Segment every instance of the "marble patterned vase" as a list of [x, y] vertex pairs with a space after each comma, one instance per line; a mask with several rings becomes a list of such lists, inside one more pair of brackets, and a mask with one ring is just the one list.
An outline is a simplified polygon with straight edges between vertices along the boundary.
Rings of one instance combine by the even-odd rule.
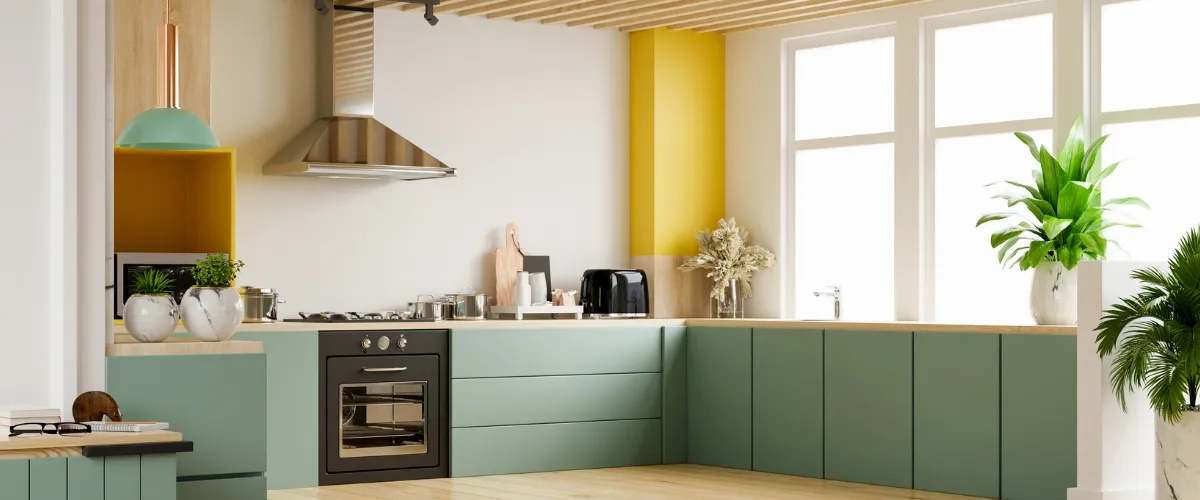
[[238, 289], [232, 288], [192, 287], [185, 292], [180, 305], [184, 327], [195, 337], [203, 341], [214, 342], [224, 341], [231, 337], [241, 324], [244, 316], [244, 308]]
[[1077, 321], [1077, 268], [1069, 271], [1059, 262], [1047, 262], [1040, 263], [1035, 269], [1031, 287], [1030, 300], [1031, 312], [1037, 325], [1075, 325]]
[[1200, 411], [1184, 411], [1182, 420], [1173, 426], [1159, 419], [1156, 424], [1157, 445], [1156, 450], [1156, 500], [1200, 500]]
[[147, 295], [135, 294], [125, 301], [122, 315], [126, 329], [138, 342], [151, 343], [160, 342], [171, 336], [174, 332], [179, 318], [178, 308], [172, 296], [168, 295]]

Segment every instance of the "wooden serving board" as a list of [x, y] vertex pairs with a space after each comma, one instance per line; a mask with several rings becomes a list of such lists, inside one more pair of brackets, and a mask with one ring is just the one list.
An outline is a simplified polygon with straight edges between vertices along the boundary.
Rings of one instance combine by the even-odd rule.
[[518, 226], [514, 223], [508, 223], [505, 230], [505, 242], [503, 247], [495, 250], [496, 272], [496, 305], [503, 306], [513, 306], [513, 287], [516, 280], [516, 273], [524, 270], [524, 258], [517, 246], [519, 239]]

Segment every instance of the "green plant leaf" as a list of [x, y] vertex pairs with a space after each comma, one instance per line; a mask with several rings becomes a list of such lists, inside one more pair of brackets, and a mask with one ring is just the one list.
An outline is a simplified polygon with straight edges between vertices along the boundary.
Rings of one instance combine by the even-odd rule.
[[1150, 206], [1140, 198], [1136, 197], [1127, 197], [1125, 198], [1118, 198], [1109, 200], [1104, 203], [1103, 206], [1118, 205], [1130, 205], [1139, 206], [1146, 209], [1150, 209]]
[[1031, 153], [1035, 160], [1039, 158], [1039, 147], [1032, 137], [1022, 132], [1016, 132], [1014, 135], [1026, 145], [1029, 149]]
[[1059, 193], [1056, 215], [1058, 218], [1075, 220], [1081, 217], [1087, 208], [1093, 193], [1093, 186], [1077, 181], [1069, 181]]
[[1061, 253], [1060, 261], [1061, 261], [1066, 269], [1071, 270], [1077, 266], [1082, 257], [1083, 249], [1076, 247], [1072, 248], [1064, 248], [1060, 249]]
[[1031, 242], [1029, 251], [1023, 260], [1023, 270], [1035, 267], [1043, 261], [1053, 247], [1052, 242], [1045, 241], [1041, 242]]
[[1007, 227], [1009, 228], [1002, 229], [992, 234], [991, 239], [991, 244], [992, 248], [997, 248], [999, 247], [1009, 240], [1017, 237], [1027, 230], [1019, 227]]
[[1074, 221], [1070, 219], [1061, 219], [1053, 217], [1047, 217], [1042, 220], [1046, 234], [1049, 239], [1054, 239], [1064, 230], [1071, 225]]
[[1012, 212], [996, 212], [992, 213], [986, 214], [979, 219], [976, 224], [976, 228], [988, 222], [999, 220], [1003, 220], [1012, 217], [1019, 216], [1019, 214]]
[[1016, 238], [1010, 239], [1001, 246], [998, 252], [998, 262], [1002, 264], [1006, 259], [1007, 255], [1014, 246], [1022, 240]]
[[1083, 125], [1082, 116], [1080, 116], [1070, 130], [1062, 148], [1059, 153], [1058, 162], [1066, 175], [1060, 179], [1059, 188], [1061, 190], [1066, 181], [1082, 179], [1081, 175], [1085, 144], [1083, 138]]
[[1083, 179], [1093, 183], [1097, 181], [1098, 174], [1095, 171], [1095, 164], [1101, 153], [1101, 149], [1103, 145], [1109, 137], [1109, 135], [1103, 135], [1089, 146], [1084, 156], [1081, 175]]
[[1120, 164], [1122, 162], [1118, 161], [1111, 164], [1106, 167], [1102, 170], [1097, 173], [1094, 170], [1093, 173], [1095, 173], [1095, 178], [1089, 178], [1088, 181], [1096, 184], [1100, 183], [1112, 175]]
[[1042, 177], [1045, 185], [1045, 191], [1043, 195], [1044, 200], [1054, 207], [1057, 203], [1057, 196], [1064, 183], [1062, 179], [1064, 179], [1066, 174], [1062, 169], [1058, 161], [1043, 147], [1039, 150]]

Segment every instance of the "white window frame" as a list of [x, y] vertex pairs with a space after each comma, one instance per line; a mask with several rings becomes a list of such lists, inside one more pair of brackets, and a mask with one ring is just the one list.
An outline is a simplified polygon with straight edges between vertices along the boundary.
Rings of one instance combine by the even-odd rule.
[[[1087, 37], [1095, 37], [1098, 11], [1089, 17], [1090, 5], [1132, 0], [934, 0], [927, 2], [814, 21], [799, 25], [801, 36], [785, 40], [781, 48], [783, 123], [781, 178], [785, 183], [781, 220], [784, 226], [782, 317], [796, 318], [797, 288], [796, 174], [795, 152], [805, 149], [887, 143], [893, 143], [895, 167], [894, 253], [895, 311], [897, 320], [919, 321], [933, 319], [933, 145], [936, 138], [959, 137], [1031, 128], [1052, 130], [1054, 138], [1064, 137], [1077, 116], [1083, 115], [1092, 137], [1098, 132], [1098, 91], [1090, 88], [1098, 83], [1098, 66]], [[1046, 13], [1054, 14], [1054, 85], [1053, 114], [1051, 118], [933, 128], [933, 65], [925, 63], [932, 58], [933, 29], [1002, 20]], [[888, 36], [894, 37], [895, 99], [895, 125], [892, 132], [825, 139], [795, 140], [795, 50], [873, 39]], [[1200, 107], [1175, 111], [1200, 112]]]

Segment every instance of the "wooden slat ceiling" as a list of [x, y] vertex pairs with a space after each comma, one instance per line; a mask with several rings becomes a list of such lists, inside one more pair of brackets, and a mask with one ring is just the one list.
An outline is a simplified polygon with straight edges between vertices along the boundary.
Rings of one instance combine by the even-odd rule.
[[[730, 33], [776, 26], [920, 2], [926, 0], [442, 0], [435, 10], [438, 15], [450, 14], [525, 22], [634, 31], [664, 27], [672, 29], [690, 29], [700, 32]], [[335, 0], [338, 5], [380, 6], [398, 4], [397, 8], [408, 11], [422, 9], [423, 5], [403, 3], [392, 0]]]

